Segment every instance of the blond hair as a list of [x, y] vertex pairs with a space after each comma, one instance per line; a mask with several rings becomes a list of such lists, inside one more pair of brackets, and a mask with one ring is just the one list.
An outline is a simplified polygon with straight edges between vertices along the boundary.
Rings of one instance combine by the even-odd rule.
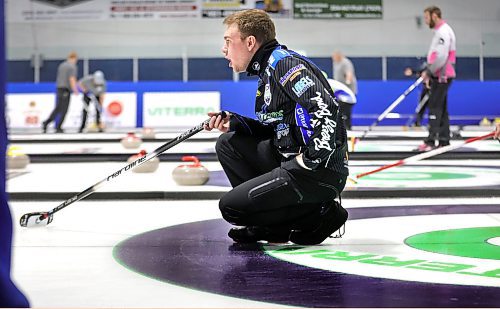
[[70, 59], [77, 59], [78, 57], [76, 52], [73, 51], [69, 53], [67, 58]]
[[265, 11], [257, 9], [249, 9], [236, 12], [228, 16], [224, 19], [223, 24], [229, 26], [236, 24], [241, 34], [241, 39], [245, 39], [249, 36], [254, 36], [259, 44], [263, 44], [276, 38], [275, 26], [270, 17]]

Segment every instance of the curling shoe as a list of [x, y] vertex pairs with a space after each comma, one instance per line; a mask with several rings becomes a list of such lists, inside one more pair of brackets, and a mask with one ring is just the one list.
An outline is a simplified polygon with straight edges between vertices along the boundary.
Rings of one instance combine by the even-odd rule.
[[316, 245], [322, 243], [327, 238], [344, 225], [348, 217], [348, 212], [336, 201], [332, 201], [332, 202], [322, 207], [320, 215], [321, 219], [318, 225], [313, 230], [293, 230], [290, 236], [290, 241], [299, 245]]
[[247, 227], [233, 228], [228, 232], [228, 236], [235, 242], [240, 243], [254, 243], [260, 241], [266, 241], [270, 243], [284, 243], [289, 242], [290, 230], [277, 229], [273, 229], [268, 227], [254, 226], [249, 226]]
[[416, 151], [421, 152], [425, 152], [430, 151], [436, 148], [434, 145], [426, 144], [428, 143], [424, 143], [422, 144], [413, 150]]

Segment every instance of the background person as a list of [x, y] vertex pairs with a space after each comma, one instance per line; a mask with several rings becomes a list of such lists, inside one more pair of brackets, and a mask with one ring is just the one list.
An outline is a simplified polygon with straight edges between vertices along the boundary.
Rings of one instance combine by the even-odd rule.
[[429, 109], [429, 134], [422, 144], [415, 150], [420, 151], [428, 151], [436, 148], [436, 140], [439, 148], [450, 144], [450, 129], [447, 98], [449, 87], [452, 81], [456, 76], [454, 65], [456, 60], [456, 38], [453, 30], [441, 17], [441, 10], [435, 6], [429, 6], [424, 11], [425, 22], [434, 33], [427, 56], [427, 66], [422, 75], [428, 88], [430, 88], [428, 107]]
[[106, 81], [103, 72], [98, 70], [91, 75], [87, 75], [78, 81], [79, 86], [83, 93], [83, 102], [84, 104], [82, 114], [82, 120], [79, 132], [82, 133], [86, 125], [87, 118], [89, 106], [91, 101], [93, 101], [95, 106], [96, 114], [96, 118], [95, 122], [98, 128], [99, 132], [103, 132], [103, 130], [100, 118], [105, 95], [106, 91]]
[[68, 110], [72, 90], [75, 95], [78, 95], [77, 78], [78, 69], [76, 64], [78, 59], [76, 52], [71, 52], [68, 56], [66, 61], [65, 61], [58, 66], [56, 82], [57, 91], [56, 96], [56, 104], [48, 119], [42, 123], [43, 134], [47, 132], [47, 128], [49, 124], [57, 119], [56, 130], [57, 133], [64, 133], [62, 126]]
[[[338, 51], [334, 51], [332, 55], [333, 63], [333, 76], [334, 80], [341, 82], [349, 87], [356, 96], [358, 92], [357, 85], [357, 80], [354, 66], [351, 61], [351, 60], [344, 56], [342, 52]], [[352, 126], [352, 120], [351, 122], [353, 104], [349, 104], [344, 102], [340, 102], [340, 107], [342, 112], [345, 125], [348, 130], [351, 130]]]

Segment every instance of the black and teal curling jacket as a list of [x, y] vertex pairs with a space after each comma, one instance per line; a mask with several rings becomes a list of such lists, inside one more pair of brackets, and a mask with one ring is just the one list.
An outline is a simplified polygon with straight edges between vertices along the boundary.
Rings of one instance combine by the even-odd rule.
[[313, 170], [318, 168], [325, 167], [344, 175], [348, 175], [347, 158], [347, 137], [346, 132], [339, 109], [339, 105], [328, 82], [318, 67], [307, 58], [294, 52], [279, 44], [275, 39], [260, 47], [252, 59], [247, 69], [248, 74], [259, 76], [255, 105], [256, 120], [234, 114], [232, 117], [230, 130], [246, 134], [272, 138], [275, 148], [286, 158], [302, 153], [305, 165]]

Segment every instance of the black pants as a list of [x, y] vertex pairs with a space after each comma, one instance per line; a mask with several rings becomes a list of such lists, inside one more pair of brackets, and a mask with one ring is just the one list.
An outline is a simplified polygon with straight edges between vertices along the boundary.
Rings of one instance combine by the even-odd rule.
[[342, 114], [342, 118], [344, 122], [346, 129], [351, 130], [352, 122], [351, 124], [352, 113], [352, 109], [354, 104], [350, 104], [342, 102], [339, 102], [340, 110]]
[[449, 87], [451, 83], [451, 79], [446, 83], [440, 83], [436, 80], [432, 80], [431, 85], [428, 107], [429, 109], [429, 135], [424, 142], [430, 145], [435, 145], [436, 139], [442, 147], [449, 144], [450, 136], [450, 128], [447, 104], [447, 96]]
[[321, 206], [339, 196], [345, 185], [346, 177], [324, 168], [313, 171], [306, 170], [297, 164], [295, 160], [282, 161], [282, 156], [278, 153], [270, 140], [258, 140], [253, 137], [241, 135], [232, 132], [222, 134], [217, 141], [216, 148], [218, 158], [232, 185], [233, 189], [221, 198], [219, 205], [223, 218], [231, 224], [243, 226], [261, 226], [290, 229], [306, 229], [316, 226], [320, 216]]
[[[86, 127], [86, 123], [87, 119], [89, 106], [91, 101], [93, 99], [86, 94], [84, 94], [83, 99], [84, 104], [82, 112], [82, 120], [80, 128], [80, 132], [81, 131]], [[100, 125], [100, 110], [101, 112], [100, 104], [100, 100], [99, 96], [95, 96], [95, 100], [96, 99], [94, 103], [96, 111], [96, 123], [99, 127]]]
[[61, 128], [67, 113], [70, 101], [71, 93], [69, 89], [65, 88], [57, 88], [56, 101], [56, 105], [49, 117], [44, 123], [48, 124], [52, 122], [59, 116], [59, 121], [56, 126], [56, 130], [61, 130]]

